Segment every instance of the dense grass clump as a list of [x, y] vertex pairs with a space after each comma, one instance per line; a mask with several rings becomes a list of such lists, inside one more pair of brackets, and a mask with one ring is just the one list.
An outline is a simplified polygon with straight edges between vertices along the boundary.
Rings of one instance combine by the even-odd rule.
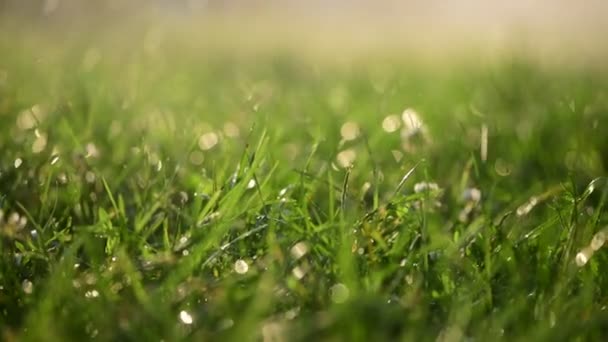
[[485, 64], [474, 60], [432, 65], [404, 59], [397, 63], [372, 60], [344, 65], [324, 65], [280, 54], [245, 58], [170, 47], [151, 53], [139, 45], [123, 49], [76, 44], [31, 46], [24, 42], [3, 42], [0, 68], [0, 329], [3, 340], [266, 340], [443, 340], [597, 340], [605, 338], [608, 298], [607, 252], [602, 251], [608, 162], [608, 77], [597, 69], [545, 67], [520, 58], [502, 58]]

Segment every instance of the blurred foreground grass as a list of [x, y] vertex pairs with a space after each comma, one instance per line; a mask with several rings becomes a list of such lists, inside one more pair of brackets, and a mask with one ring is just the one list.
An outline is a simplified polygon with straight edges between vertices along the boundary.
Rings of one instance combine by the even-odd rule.
[[[3, 340], [238, 340], [307, 340], [313, 337], [334, 340], [602, 340], [606, 335], [608, 277], [603, 271], [608, 259], [601, 247], [605, 224], [606, 170], [608, 163], [608, 78], [603, 68], [586, 65], [545, 65], [513, 52], [486, 60], [474, 54], [432, 62], [406, 54], [341, 63], [323, 63], [288, 52], [236, 54], [159, 38], [154, 32], [129, 43], [114, 44], [118, 38], [97, 36], [59, 41], [26, 36], [3, 37], [0, 41], [0, 329]], [[596, 236], [594, 245], [575, 257]]]

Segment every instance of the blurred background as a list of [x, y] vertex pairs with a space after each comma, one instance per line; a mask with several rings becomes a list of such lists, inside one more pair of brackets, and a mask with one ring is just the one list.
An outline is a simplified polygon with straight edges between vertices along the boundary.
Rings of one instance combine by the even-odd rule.
[[111, 0], [87, 1], [73, 0], [0, 0], [1, 18], [5, 28], [7, 23], [29, 30], [72, 32], [111, 32], [128, 35], [139, 28], [166, 32], [180, 28], [178, 36], [195, 43], [213, 41], [242, 48], [246, 47], [265, 48], [278, 45], [302, 51], [323, 51], [330, 55], [377, 52], [404, 50], [442, 55], [445, 51], [468, 53], [470, 49], [493, 52], [509, 49], [521, 49], [546, 61], [565, 60], [600, 60], [605, 56], [606, 45], [604, 36], [608, 29], [608, 1], [526, 0], [503, 1], [463, 0], [458, 1], [420, 0], [386, 1], [357, 0], [300, 1], [294, 0]]

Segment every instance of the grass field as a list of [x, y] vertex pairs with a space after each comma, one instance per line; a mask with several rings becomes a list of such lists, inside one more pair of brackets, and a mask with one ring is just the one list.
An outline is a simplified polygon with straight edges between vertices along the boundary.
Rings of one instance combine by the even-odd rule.
[[606, 70], [589, 65], [565, 66], [546, 65], [513, 53], [486, 60], [473, 57], [430, 63], [406, 56], [339, 64], [305, 61], [285, 51], [248, 57], [166, 45], [160, 50], [145, 44], [117, 47], [105, 42], [98, 46], [82, 40], [60, 44], [4, 37], [1, 41], [0, 86], [0, 340], [33, 340], [262, 340], [266, 341], [333, 340], [491, 341], [496, 340], [601, 340], [608, 335], [607, 254], [602, 248], [608, 217], [605, 210], [608, 158], [608, 80]]

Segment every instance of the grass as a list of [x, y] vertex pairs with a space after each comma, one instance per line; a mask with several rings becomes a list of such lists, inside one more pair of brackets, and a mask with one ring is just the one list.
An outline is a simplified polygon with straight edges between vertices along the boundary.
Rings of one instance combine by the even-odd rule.
[[340, 66], [309, 62], [280, 53], [248, 58], [169, 47], [151, 54], [139, 45], [115, 49], [82, 43], [45, 44], [2, 39], [0, 69], [0, 325], [3, 340], [311, 340], [414, 340], [418, 341], [499, 340], [600, 340], [606, 337], [608, 275], [604, 271], [608, 256], [601, 248], [580, 268], [574, 259], [606, 225], [608, 84], [605, 72], [593, 67], [550, 67], [510, 54], [486, 63], [472, 58], [436, 65], [407, 60], [370, 60]]

